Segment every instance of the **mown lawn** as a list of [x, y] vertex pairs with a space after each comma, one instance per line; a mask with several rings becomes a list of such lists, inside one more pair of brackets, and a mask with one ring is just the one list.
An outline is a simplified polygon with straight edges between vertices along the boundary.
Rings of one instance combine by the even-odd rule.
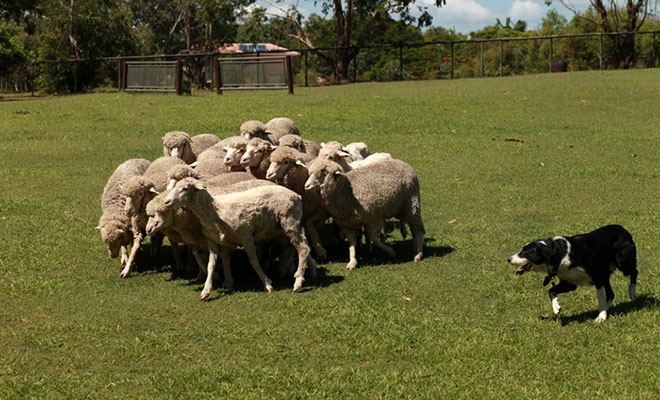
[[[339, 87], [297, 88], [294, 97], [279, 91], [186, 96], [109, 93], [0, 102], [0, 399], [107, 398], [136, 399], [165, 398], [545, 398], [549, 397], [656, 398], [660, 395], [660, 220], [660, 70], [552, 74], [507, 78], [349, 85]], [[161, 154], [160, 136], [171, 130], [232, 136], [245, 119], [266, 119], [287, 115], [297, 122], [305, 137], [317, 141], [365, 141], [373, 151], [385, 151], [411, 164], [419, 173], [428, 241], [423, 262], [412, 264], [411, 240], [402, 241], [397, 231], [391, 239], [400, 256], [395, 260], [362, 254], [360, 269], [346, 272], [347, 251], [329, 240], [333, 261], [322, 265], [322, 276], [300, 293], [291, 293], [291, 280], [279, 281], [273, 294], [266, 294], [248, 265], [236, 258], [237, 290], [231, 293], [214, 291], [210, 302], [199, 302], [200, 283], [171, 279], [167, 251], [159, 260], [139, 256], [137, 273], [121, 281], [119, 261], [110, 259], [97, 231], [102, 187], [116, 166], [130, 157], [155, 158]], [[627, 226], [637, 242], [640, 262], [638, 297], [633, 303], [626, 296], [627, 281], [618, 271], [612, 278], [616, 298], [607, 322], [596, 325], [597, 303], [595, 288], [586, 288], [561, 296], [562, 317], [554, 322], [542, 275], [516, 277], [505, 259], [531, 239], [585, 232], [609, 223]]]

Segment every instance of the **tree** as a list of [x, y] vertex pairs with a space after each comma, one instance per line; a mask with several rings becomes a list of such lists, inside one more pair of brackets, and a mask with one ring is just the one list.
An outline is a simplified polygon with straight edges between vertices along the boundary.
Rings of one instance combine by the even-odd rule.
[[[633, 33], [638, 32], [648, 16], [650, 3], [655, 0], [625, 0], [625, 7], [619, 7], [620, 1], [616, 0], [602, 1], [604, 0], [589, 0], [591, 8], [597, 13], [597, 19], [590, 18], [587, 13], [579, 13], [569, 0], [557, 0], [564, 6], [570, 10], [577, 16], [589, 21], [606, 33], [623, 32], [627, 34], [617, 35], [607, 35], [613, 42], [617, 50], [618, 62], [620, 68], [630, 68], [634, 66], [636, 56], [635, 51], [635, 42]], [[546, 5], [550, 5], [553, 0], [546, 0]]]
[[[397, 14], [406, 23], [412, 23], [416, 22], [427, 27], [433, 19], [427, 11], [427, 7], [417, 6], [422, 13], [420, 17], [416, 18], [411, 15], [410, 8], [415, 4], [415, 0], [366, 0], [357, 2], [353, 0], [323, 0], [322, 4], [324, 12], [332, 12], [334, 22], [333, 45], [334, 49], [329, 51], [319, 50], [301, 22], [300, 13], [285, 10], [269, 0], [263, 0], [285, 13], [287, 18], [297, 26], [297, 32], [294, 37], [317, 54], [321, 58], [332, 64], [336, 83], [348, 79], [348, 68], [350, 63], [357, 55], [360, 47], [364, 45], [371, 36], [371, 30], [374, 23], [382, 14]], [[439, 7], [445, 4], [446, 0], [433, 0], [433, 5]]]
[[19, 64], [24, 60], [25, 56], [24, 50], [20, 44], [16, 42], [14, 38], [18, 30], [18, 28], [13, 24], [0, 21], [0, 76], [7, 74], [10, 70]]

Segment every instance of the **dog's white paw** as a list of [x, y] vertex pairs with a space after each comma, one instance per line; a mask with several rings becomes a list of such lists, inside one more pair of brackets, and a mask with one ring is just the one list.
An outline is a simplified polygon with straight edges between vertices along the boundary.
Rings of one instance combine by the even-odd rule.
[[605, 311], [601, 311], [595, 320], [596, 323], [600, 323], [605, 321], [607, 318], [607, 312]]
[[557, 298], [556, 297], [552, 299], [552, 306], [553, 312], [556, 316], [557, 315], [560, 313], [561, 309], [561, 307]]

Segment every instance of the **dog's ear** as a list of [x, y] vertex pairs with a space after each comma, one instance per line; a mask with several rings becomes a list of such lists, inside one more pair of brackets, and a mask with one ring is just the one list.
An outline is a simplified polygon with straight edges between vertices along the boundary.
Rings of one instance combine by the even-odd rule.
[[545, 259], [549, 261], [556, 250], [556, 246], [557, 246], [552, 238], [548, 238], [548, 239], [541, 241], [541, 253], [544, 258]]

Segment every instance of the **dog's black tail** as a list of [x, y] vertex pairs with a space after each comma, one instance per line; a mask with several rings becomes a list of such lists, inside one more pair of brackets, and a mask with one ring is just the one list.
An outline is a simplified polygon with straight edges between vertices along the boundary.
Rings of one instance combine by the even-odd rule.
[[626, 276], [630, 276], [630, 280], [631, 284], [635, 284], [637, 279], [637, 255], [635, 243], [630, 239], [622, 239], [613, 244], [616, 251], [616, 258], [618, 269]]

